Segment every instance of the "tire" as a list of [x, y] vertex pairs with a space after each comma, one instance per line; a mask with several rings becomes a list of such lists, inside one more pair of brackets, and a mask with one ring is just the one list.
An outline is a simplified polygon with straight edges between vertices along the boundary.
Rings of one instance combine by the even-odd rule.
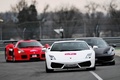
[[15, 56], [13, 51], [12, 61], [15, 62], [16, 62]]
[[113, 61], [108, 64], [112, 65], [115, 65], [115, 61]]
[[53, 69], [49, 69], [47, 68], [47, 64], [45, 62], [46, 69], [46, 73], [50, 73], [54, 71]]
[[5, 53], [5, 61], [8, 62], [10, 61], [8, 59]]
[[14, 55], [13, 56], [12, 61], [15, 62], [16, 61]]
[[10, 62], [7, 57], [5, 54], [5, 58], [6, 62]]
[[8, 59], [7, 55], [6, 54], [6, 48], [5, 50], [5, 54], [4, 52], [5, 56], [5, 60], [6, 62], [10, 62]]

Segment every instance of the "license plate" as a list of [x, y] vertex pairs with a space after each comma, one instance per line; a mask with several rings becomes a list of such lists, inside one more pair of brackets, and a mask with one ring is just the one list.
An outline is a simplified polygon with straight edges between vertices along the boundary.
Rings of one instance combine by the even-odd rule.
[[76, 64], [66, 64], [66, 67], [76, 67], [78, 65]]
[[37, 57], [37, 55], [32, 55], [32, 57]]

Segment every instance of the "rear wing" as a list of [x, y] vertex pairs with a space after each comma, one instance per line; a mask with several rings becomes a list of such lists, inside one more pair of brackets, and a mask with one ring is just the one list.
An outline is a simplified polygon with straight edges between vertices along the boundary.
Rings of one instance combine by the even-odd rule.
[[[17, 40], [6, 40], [2, 42], [5, 44], [11, 43], [15, 43], [19, 41]], [[40, 40], [35, 40], [38, 41], [42, 41]], [[31, 40], [33, 40], [32, 38]]]
[[42, 40], [38, 40], [36, 41], [40, 41]]
[[15, 41], [6, 40], [8, 41], [3, 41], [4, 44], [11, 43], [15, 43], [19, 41], [13, 40]]

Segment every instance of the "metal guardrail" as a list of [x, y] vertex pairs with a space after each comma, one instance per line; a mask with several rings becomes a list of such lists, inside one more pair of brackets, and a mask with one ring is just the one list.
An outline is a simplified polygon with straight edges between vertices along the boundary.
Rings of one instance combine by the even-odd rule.
[[109, 45], [116, 44], [116, 47], [120, 47], [120, 37], [103, 37], [103, 38]]
[[[120, 47], [120, 37], [102, 37], [109, 45], [116, 44], [117, 47]], [[62, 39], [42, 39], [41, 42], [43, 44], [47, 43], [51, 44], [55, 41], [64, 40], [75, 40], [75, 38], [66, 38]], [[78, 37], [77, 39], [79, 39]]]
[[[120, 37], [102, 37], [109, 45], [116, 44], [117, 47], [120, 47]], [[51, 45], [54, 41], [67, 40], [75, 40], [75, 38], [62, 38], [64, 39], [58, 38], [60, 39], [41, 39], [41, 41], [40, 41], [43, 45], [46, 44], [50, 44]], [[6, 45], [7, 44], [2, 43], [5, 41], [10, 41], [8, 40], [1, 40], [0, 43], [0, 51], [4, 51], [4, 49]]]

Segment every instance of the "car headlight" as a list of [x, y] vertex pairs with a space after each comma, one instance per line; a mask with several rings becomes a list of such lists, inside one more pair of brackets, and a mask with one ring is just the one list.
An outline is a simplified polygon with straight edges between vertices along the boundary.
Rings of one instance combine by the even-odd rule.
[[110, 54], [114, 54], [115, 52], [114, 48], [112, 48], [106, 53]]
[[10, 48], [9, 51], [13, 51], [14, 50]]
[[56, 59], [53, 55], [49, 55], [51, 61], [52, 60], [56, 60]]
[[42, 48], [42, 52], [45, 52], [46, 50], [46, 48]]
[[18, 49], [18, 53], [24, 53], [24, 50]]
[[92, 53], [88, 53], [90, 54], [87, 54], [85, 58], [87, 58], [87, 59], [91, 58]]

